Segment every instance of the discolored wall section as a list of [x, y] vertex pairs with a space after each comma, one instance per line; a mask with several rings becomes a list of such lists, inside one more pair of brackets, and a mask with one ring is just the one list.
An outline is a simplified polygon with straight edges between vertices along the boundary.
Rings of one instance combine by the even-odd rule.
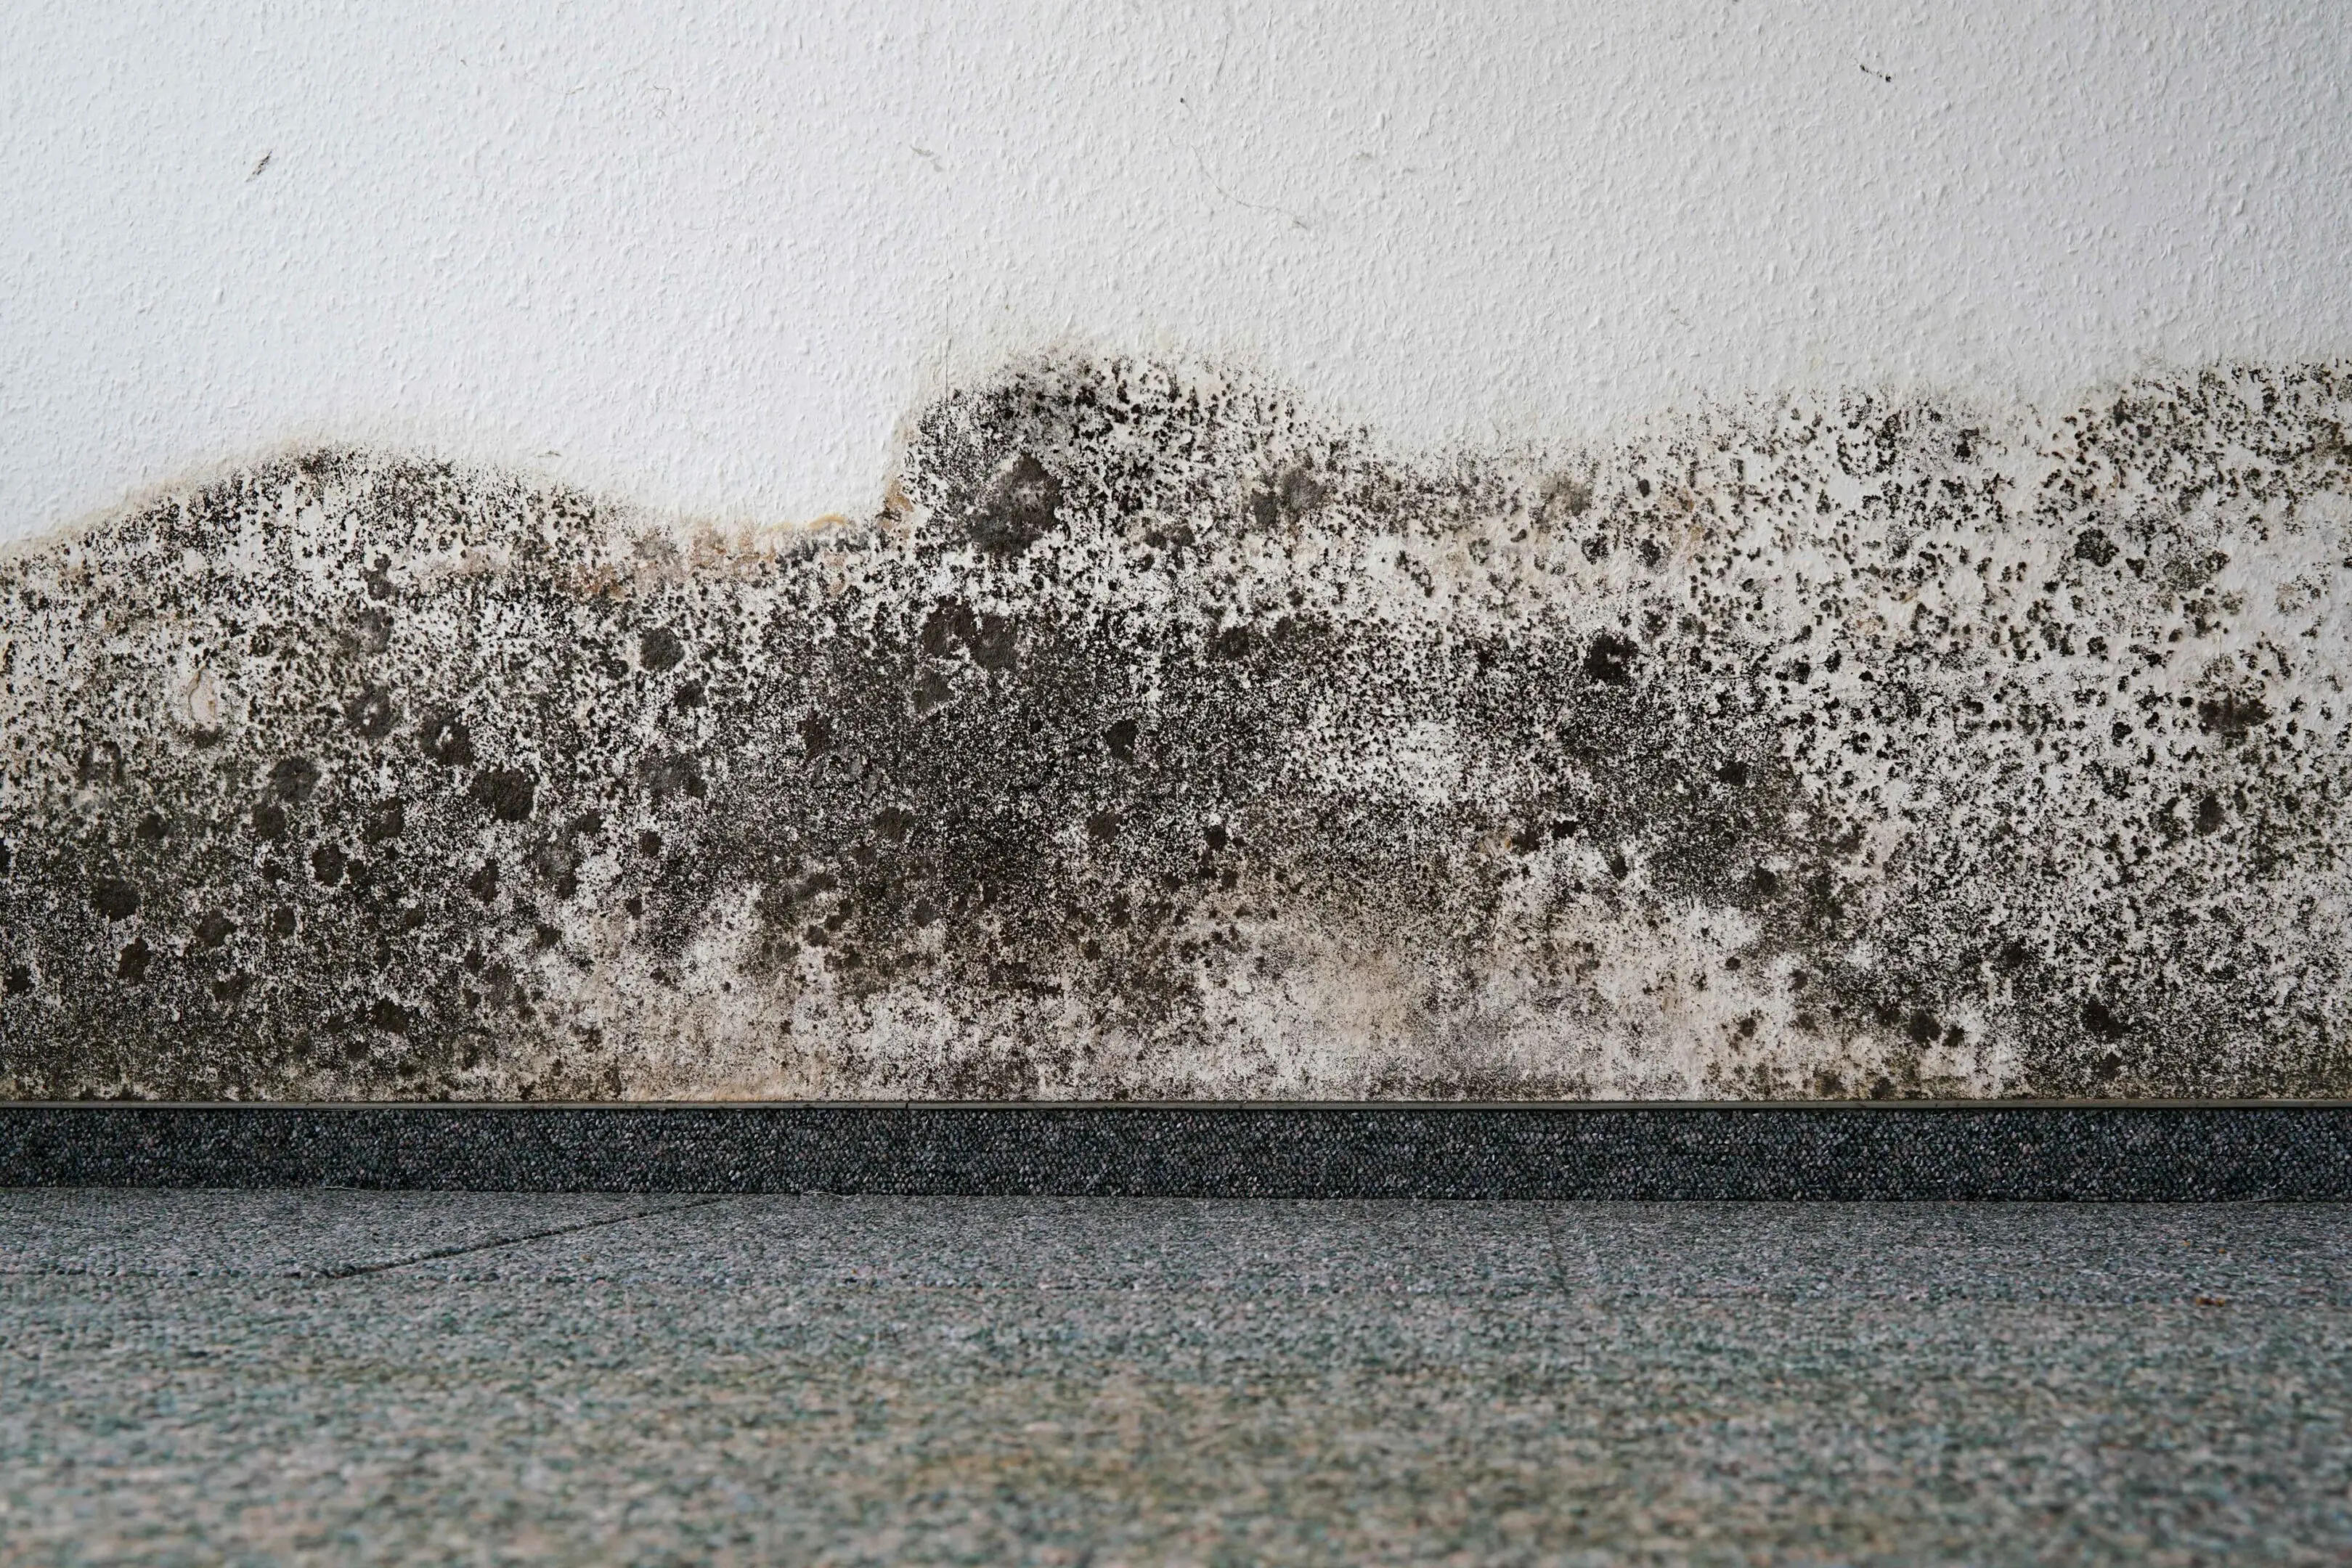
[[814, 530], [702, 530], [537, 480], [366, 450], [321, 450], [256, 465], [0, 561], [1, 1098], [1436, 1098], [2335, 1095], [2347, 1092], [2346, 573], [2352, 570], [2352, 366], [2227, 366], [2133, 382], [2060, 414], [1856, 392], [1696, 409], [1602, 446], [1409, 450], [1242, 374], [1072, 355], [1022, 363], [924, 411], [882, 510]]

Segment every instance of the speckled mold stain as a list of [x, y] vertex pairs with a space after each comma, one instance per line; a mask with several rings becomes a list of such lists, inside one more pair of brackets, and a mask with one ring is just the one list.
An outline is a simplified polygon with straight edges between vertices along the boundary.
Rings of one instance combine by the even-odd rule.
[[1759, 401], [1663, 418], [1614, 444], [1401, 453], [1246, 376], [1071, 356], [1020, 365], [924, 413], [886, 507], [866, 521], [738, 536], [696, 529], [540, 481], [361, 451], [317, 451], [257, 466], [0, 560], [0, 1096], [17, 1098], [1387, 1098], [2341, 1095], [2348, 1091], [2347, 572], [2352, 570], [2352, 366], [2233, 367], [2142, 380], [2060, 418], [1868, 394]]

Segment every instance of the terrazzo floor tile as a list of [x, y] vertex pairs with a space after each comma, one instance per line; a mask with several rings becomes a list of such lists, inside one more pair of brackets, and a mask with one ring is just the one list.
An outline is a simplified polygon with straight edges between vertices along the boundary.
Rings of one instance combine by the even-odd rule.
[[[2194, 1269], [2118, 1277], [2110, 1262], [2181, 1240], [2296, 1262], [2289, 1281], [2336, 1277], [2352, 1247], [2345, 1210], [1671, 1209], [1416, 1205], [843, 1205], [719, 1204], [497, 1249], [593, 1260], [457, 1279], [446, 1262], [330, 1278], [19, 1273], [0, 1277], [0, 1562], [16, 1563], [2345, 1563], [2352, 1550], [2352, 1306], [2313, 1294], [2168, 1295], [2209, 1282]], [[1470, 1288], [1482, 1269], [1514, 1281], [1531, 1232], [1558, 1260], [1549, 1288]], [[1619, 1284], [1595, 1279], [1576, 1233], [1613, 1240]], [[1390, 1288], [1433, 1275], [1449, 1244], [1459, 1262], [1447, 1289]], [[1943, 1255], [1944, 1285], [1896, 1290]], [[840, 1268], [861, 1246], [882, 1262], [863, 1275]]]

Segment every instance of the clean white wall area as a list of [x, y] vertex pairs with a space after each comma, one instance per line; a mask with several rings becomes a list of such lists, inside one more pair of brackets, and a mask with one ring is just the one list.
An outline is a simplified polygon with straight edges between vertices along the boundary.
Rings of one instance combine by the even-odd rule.
[[1020, 350], [1069, 343], [1234, 358], [1410, 440], [1576, 434], [1695, 395], [1857, 381], [2047, 399], [2154, 364], [2336, 356], [2352, 348], [2352, 33], [2338, 6], [1677, 0], [1670, 4], [415, 4], [8, 2], [0, 55], [0, 537], [43, 532], [201, 467], [310, 440], [375, 442], [529, 466], [658, 505], [774, 521], [875, 505], [902, 419], [933, 390]]

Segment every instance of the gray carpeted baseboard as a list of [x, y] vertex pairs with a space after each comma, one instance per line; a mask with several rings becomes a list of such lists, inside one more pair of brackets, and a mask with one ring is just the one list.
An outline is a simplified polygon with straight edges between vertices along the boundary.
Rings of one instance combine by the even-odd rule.
[[2352, 1105], [1986, 1106], [1338, 1106], [1276, 1105], [184, 1106], [0, 1105], [0, 1186], [318, 1186], [422, 1189], [1447, 1198], [2209, 1200], [2352, 1198]]

